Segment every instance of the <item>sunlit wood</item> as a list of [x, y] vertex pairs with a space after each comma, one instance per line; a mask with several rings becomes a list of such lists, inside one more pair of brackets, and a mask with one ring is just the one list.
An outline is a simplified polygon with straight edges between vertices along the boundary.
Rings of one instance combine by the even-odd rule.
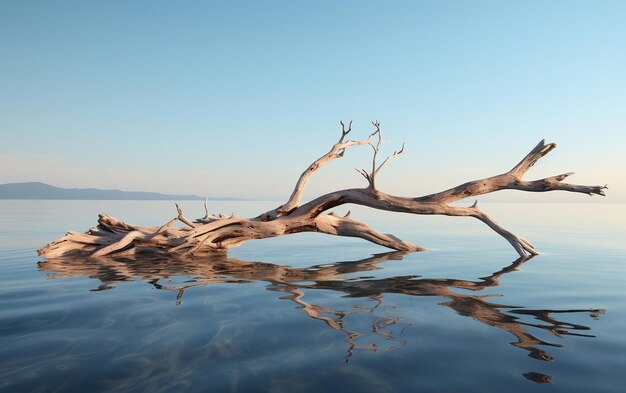
[[[340, 236], [357, 237], [394, 250], [409, 252], [425, 250], [411, 243], [403, 241], [392, 235], [382, 233], [348, 215], [343, 217], [324, 213], [338, 206], [350, 203], [387, 211], [429, 215], [466, 216], [480, 220], [508, 241], [521, 257], [538, 253], [528, 241], [501, 227], [494, 219], [478, 208], [477, 202], [468, 207], [450, 205], [454, 202], [505, 189], [535, 192], [543, 192], [557, 190], [603, 196], [606, 186], [589, 186], [563, 183], [571, 172], [536, 180], [524, 180], [524, 175], [540, 159], [556, 147], [554, 143], [541, 142], [510, 170], [497, 176], [471, 181], [444, 191], [420, 197], [400, 197], [384, 193], [376, 187], [376, 178], [387, 163], [404, 153], [404, 146], [386, 158], [381, 164], [376, 163], [382, 145], [382, 134], [380, 122], [373, 122], [374, 130], [367, 139], [355, 141], [345, 139], [352, 130], [351, 124], [346, 128], [343, 122], [341, 136], [328, 152], [311, 163], [300, 176], [289, 199], [281, 206], [252, 218], [210, 214], [205, 204], [206, 216], [192, 222], [184, 216], [182, 209], [176, 204], [177, 215], [173, 220], [160, 227], [140, 227], [123, 222], [104, 214], [99, 215], [98, 225], [84, 234], [72, 232], [38, 250], [41, 256], [54, 257], [75, 254], [87, 254], [98, 257], [109, 255], [127, 255], [139, 252], [175, 256], [193, 256], [222, 253], [249, 240], [268, 238], [303, 232], [316, 232]], [[332, 161], [344, 156], [348, 148], [361, 145], [370, 145], [373, 151], [371, 170], [357, 170], [367, 181], [367, 187], [340, 190], [323, 195], [303, 204], [301, 200], [306, 186], [310, 178], [318, 169]], [[175, 228], [172, 224], [176, 221], [183, 223], [185, 227]]]

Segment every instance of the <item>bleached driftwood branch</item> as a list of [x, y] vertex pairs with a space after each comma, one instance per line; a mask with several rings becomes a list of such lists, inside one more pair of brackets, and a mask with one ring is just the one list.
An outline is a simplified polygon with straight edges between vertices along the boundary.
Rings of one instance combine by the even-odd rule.
[[[324, 213], [340, 205], [351, 203], [381, 210], [417, 214], [473, 217], [483, 222], [509, 242], [520, 256], [535, 255], [536, 251], [528, 241], [503, 228], [478, 207], [477, 201], [469, 207], [453, 206], [453, 202], [505, 189], [535, 192], [543, 192], [557, 190], [589, 194], [604, 195], [605, 186], [588, 186], [564, 183], [571, 172], [532, 181], [524, 180], [523, 176], [538, 160], [556, 147], [554, 143], [546, 144], [543, 140], [534, 148], [512, 169], [500, 175], [468, 182], [442, 192], [414, 198], [394, 196], [380, 191], [376, 186], [376, 178], [385, 165], [404, 152], [404, 145], [378, 165], [377, 158], [381, 148], [382, 138], [380, 122], [373, 122], [374, 130], [367, 139], [358, 141], [346, 140], [346, 136], [352, 131], [352, 122], [346, 128], [342, 121], [341, 137], [328, 152], [317, 159], [301, 174], [289, 199], [279, 207], [253, 218], [210, 214], [205, 202], [206, 216], [192, 222], [185, 217], [180, 207], [176, 204], [177, 216], [162, 227], [141, 227], [128, 224], [100, 213], [97, 226], [84, 233], [71, 232], [39, 250], [40, 256], [55, 257], [74, 254], [87, 254], [95, 257], [143, 252], [176, 256], [198, 256], [217, 253], [224, 253], [248, 240], [268, 238], [303, 232], [317, 232], [340, 236], [358, 237], [379, 245], [396, 250], [410, 252], [424, 249], [389, 234], [384, 234], [359, 221], [352, 219], [349, 214], [343, 217]], [[340, 190], [320, 196], [301, 205], [302, 196], [310, 178], [316, 171], [333, 160], [343, 157], [349, 147], [368, 144], [373, 150], [371, 171], [357, 170], [368, 182], [367, 187]], [[173, 227], [176, 220], [186, 225], [181, 228]]]

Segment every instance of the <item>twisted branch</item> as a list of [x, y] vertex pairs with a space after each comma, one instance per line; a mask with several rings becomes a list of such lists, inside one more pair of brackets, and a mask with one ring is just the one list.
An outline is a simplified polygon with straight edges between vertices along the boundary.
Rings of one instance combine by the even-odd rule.
[[339, 121], [342, 128], [341, 136], [339, 139], [326, 154], [320, 157], [307, 167], [299, 178], [289, 199], [282, 205], [273, 211], [265, 213], [264, 219], [269, 220], [287, 214], [299, 205], [305, 189], [312, 175], [319, 169], [333, 160], [344, 157], [347, 147], [370, 144], [376, 134], [380, 132], [379, 128], [375, 131], [365, 140], [354, 141], [352, 140], [345, 141], [346, 136], [352, 131], [352, 121], [350, 121], [347, 130], [343, 121]]
[[[192, 222], [185, 217], [180, 206], [176, 204], [177, 216], [161, 227], [140, 227], [122, 222], [106, 215], [100, 215], [97, 227], [91, 229], [85, 234], [71, 232], [39, 250], [40, 255], [52, 257], [78, 253], [99, 257], [107, 255], [129, 255], [139, 252], [177, 256], [200, 256], [209, 254], [222, 253], [249, 240], [267, 238], [302, 232], [316, 232], [338, 236], [357, 237], [382, 246], [401, 251], [421, 251], [423, 248], [401, 240], [392, 235], [379, 232], [364, 223], [351, 219], [349, 214], [344, 217], [323, 213], [340, 205], [351, 203], [387, 211], [432, 215], [462, 216], [476, 218], [507, 240], [521, 257], [538, 254], [535, 248], [526, 240], [501, 227], [495, 220], [478, 208], [477, 202], [468, 207], [453, 206], [449, 204], [468, 198], [506, 189], [534, 192], [543, 192], [556, 190], [604, 196], [607, 186], [591, 186], [563, 183], [573, 172], [530, 181], [522, 179], [526, 172], [542, 158], [557, 146], [553, 143], [547, 144], [542, 140], [512, 169], [500, 175], [468, 182], [441, 192], [419, 197], [400, 197], [384, 193], [376, 188], [376, 177], [386, 164], [404, 153], [404, 145], [377, 166], [377, 157], [382, 147], [382, 133], [379, 121], [374, 121], [374, 131], [364, 140], [345, 140], [352, 129], [352, 121], [347, 126], [341, 121], [341, 136], [328, 152], [317, 159], [301, 174], [289, 199], [280, 207], [253, 218], [243, 218], [221, 214], [217, 216], [210, 214], [205, 200], [205, 216]], [[369, 183], [367, 187], [335, 191], [318, 197], [304, 204], [300, 203], [305, 188], [314, 172], [333, 160], [343, 157], [348, 147], [368, 144], [373, 148], [372, 171], [359, 170]], [[177, 220], [186, 226], [182, 228], [172, 227]]]

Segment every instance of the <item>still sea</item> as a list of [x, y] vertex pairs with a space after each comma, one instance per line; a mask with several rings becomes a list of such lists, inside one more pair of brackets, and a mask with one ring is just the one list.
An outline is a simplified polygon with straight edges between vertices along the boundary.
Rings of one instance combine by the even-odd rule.
[[[470, 218], [412, 216], [347, 206], [355, 219], [429, 249], [409, 255], [390, 251], [362, 240], [315, 234], [302, 234], [245, 243], [225, 257], [183, 261], [148, 258], [91, 260], [83, 258], [44, 260], [35, 251], [70, 230], [84, 231], [95, 225], [100, 211], [134, 224], [159, 226], [177, 215], [172, 201], [22, 201], [4, 200], [0, 202], [0, 392], [536, 392], [624, 392], [626, 381], [626, 204], [590, 204], [486, 203], [481, 207], [506, 228], [534, 243], [541, 255], [521, 261], [507, 242], [481, 223]], [[225, 201], [209, 203], [211, 211], [253, 216], [277, 206], [278, 202]], [[188, 217], [204, 216], [201, 201], [182, 204]]]

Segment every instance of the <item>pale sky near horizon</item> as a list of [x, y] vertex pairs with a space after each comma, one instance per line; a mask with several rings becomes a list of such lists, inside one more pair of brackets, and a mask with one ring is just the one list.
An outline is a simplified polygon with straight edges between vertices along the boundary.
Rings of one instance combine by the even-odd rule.
[[[23, 1], [0, 2], [0, 183], [40, 181], [63, 187], [87, 187], [248, 198], [285, 199], [305, 166], [330, 148], [339, 136], [339, 120], [354, 121], [353, 139], [365, 139], [375, 118], [382, 123], [388, 154], [405, 142], [407, 154], [387, 166], [377, 182], [383, 191], [404, 196], [417, 196], [511, 169], [541, 138], [560, 145], [529, 172], [529, 179], [574, 171], [571, 182], [592, 185], [609, 183], [607, 202], [626, 200], [626, 1], [227, 1]], [[307, 195], [366, 184], [353, 168], [369, 167], [371, 149], [358, 146], [314, 175]], [[505, 191], [501, 199], [589, 201], [585, 195], [531, 195]]]

